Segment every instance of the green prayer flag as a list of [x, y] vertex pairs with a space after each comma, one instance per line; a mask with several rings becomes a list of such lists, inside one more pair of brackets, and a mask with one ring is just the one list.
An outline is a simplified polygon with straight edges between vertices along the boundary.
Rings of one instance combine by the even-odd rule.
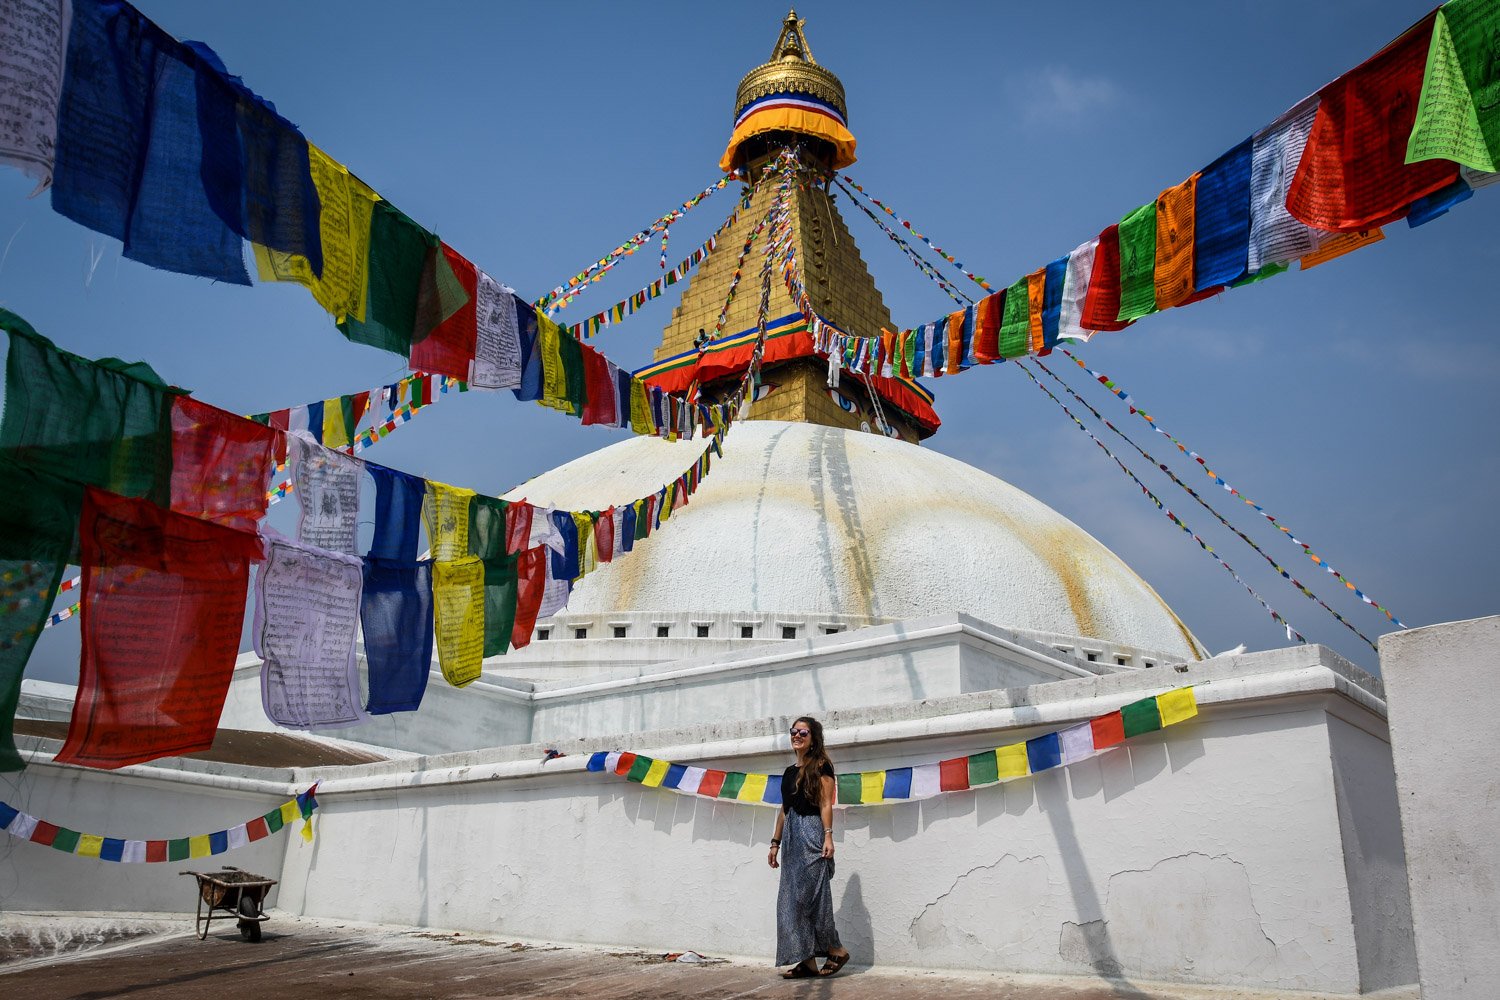
[[519, 554], [511, 555], [507, 551], [506, 513], [508, 506], [507, 501], [485, 496], [474, 496], [469, 505], [470, 524], [469, 529], [470, 554], [479, 557], [484, 566], [484, 656], [503, 655], [509, 650], [518, 596], [518, 570]]
[[469, 302], [469, 295], [451, 265], [440, 241], [434, 235], [423, 264], [422, 276], [417, 297], [412, 343], [420, 343], [435, 329]]
[[572, 406], [574, 417], [581, 417], [587, 401], [586, 369], [581, 344], [578, 340], [566, 332], [562, 332], [559, 337], [559, 352], [562, 359], [566, 380], [566, 398]]
[[998, 781], [998, 760], [994, 749], [980, 753], [971, 755], [967, 758], [968, 762], [968, 782], [970, 786], [992, 783]]
[[[0, 309], [0, 327], [9, 333], [4, 416], [0, 423], [0, 454], [20, 465], [75, 483], [95, 486], [122, 496], [148, 499], [164, 507], [169, 503], [171, 472], [171, 392], [148, 365], [107, 358], [97, 362], [60, 350], [13, 313]], [[11, 494], [7, 504], [28, 501]]]
[[629, 781], [639, 783], [643, 781], [655, 760], [651, 758], [638, 754], [625, 778]]
[[1161, 717], [1155, 697], [1149, 697], [1127, 705], [1121, 709], [1124, 737], [1129, 738], [1161, 729]]
[[998, 340], [999, 352], [1002, 358], [1022, 357], [1029, 353], [1030, 328], [1028, 279], [1023, 277], [1011, 285], [1004, 293], [1002, 316]]
[[719, 798], [733, 799], [737, 797], [744, 784], [746, 774], [738, 772], [728, 772], [720, 789]]
[[1268, 263], [1255, 273], [1244, 277], [1231, 283], [1229, 288], [1236, 288], [1256, 283], [1286, 272], [1289, 268], [1289, 263]]
[[862, 800], [862, 787], [861, 776], [858, 772], [851, 774], [841, 774], [837, 776], [837, 803], [842, 804], [859, 804]]
[[1500, 161], [1500, 48], [1500, 7], [1491, 0], [1452, 0], [1438, 10], [1433, 25], [1426, 68], [1414, 125], [1408, 140], [1406, 162], [1447, 158], [1485, 172], [1495, 172]]
[[346, 315], [336, 326], [352, 342], [373, 346], [405, 357], [409, 356], [416, 323], [418, 300], [430, 254], [435, 248], [441, 258], [437, 237], [425, 230], [387, 202], [381, 201], [373, 205], [368, 260], [368, 291], [365, 320]]
[[75, 853], [81, 835], [79, 832], [65, 828], [59, 828], [51, 844], [53, 849], [67, 853]]
[[168, 840], [168, 861], [174, 862], [188, 860], [190, 856], [189, 838], [181, 838]]
[[269, 833], [273, 834], [279, 831], [284, 825], [279, 807], [263, 815], [262, 819], [266, 822]]
[[1120, 251], [1121, 283], [1120, 304], [1117, 320], [1121, 322], [1132, 321], [1156, 311], [1155, 277], [1156, 225], [1156, 203], [1154, 199], [1126, 215], [1119, 224], [1118, 232]]

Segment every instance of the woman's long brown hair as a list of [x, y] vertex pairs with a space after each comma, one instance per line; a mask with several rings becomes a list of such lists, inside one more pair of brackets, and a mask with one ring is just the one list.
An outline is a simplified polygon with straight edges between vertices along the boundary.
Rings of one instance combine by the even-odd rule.
[[805, 723], [810, 731], [809, 744], [799, 768], [796, 780], [797, 791], [808, 800], [821, 806], [823, 769], [824, 765], [832, 766], [824, 746], [823, 727], [819, 721], [811, 717], [804, 716], [799, 718], [792, 724]]

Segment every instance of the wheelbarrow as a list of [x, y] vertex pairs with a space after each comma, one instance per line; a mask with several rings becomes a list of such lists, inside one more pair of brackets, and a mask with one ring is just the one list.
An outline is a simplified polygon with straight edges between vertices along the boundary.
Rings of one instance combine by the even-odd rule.
[[217, 911], [222, 911], [218, 919], [225, 919], [224, 913], [236, 919], [242, 940], [256, 942], [262, 940], [261, 924], [269, 918], [264, 911], [264, 901], [270, 890], [278, 882], [228, 865], [222, 871], [209, 873], [185, 871], [179, 874], [195, 876], [198, 887], [197, 911], [195, 917], [195, 931], [200, 940], [206, 939], [210, 924]]

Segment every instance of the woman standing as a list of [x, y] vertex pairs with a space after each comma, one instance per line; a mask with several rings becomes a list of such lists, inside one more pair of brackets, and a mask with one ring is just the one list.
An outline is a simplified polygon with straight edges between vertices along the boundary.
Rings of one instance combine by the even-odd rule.
[[[785, 769], [782, 780], [783, 811], [778, 815], [768, 857], [769, 867], [781, 869], [777, 909], [777, 965], [796, 963], [781, 975], [787, 979], [834, 975], [850, 960], [849, 952], [841, 946], [834, 924], [831, 885], [834, 868], [832, 808], [836, 795], [835, 773], [824, 748], [822, 725], [811, 717], [801, 717], [794, 722], [789, 732], [798, 763]], [[816, 957], [827, 956], [827, 961], [819, 971]], [[784, 865], [777, 859], [785, 841]]]

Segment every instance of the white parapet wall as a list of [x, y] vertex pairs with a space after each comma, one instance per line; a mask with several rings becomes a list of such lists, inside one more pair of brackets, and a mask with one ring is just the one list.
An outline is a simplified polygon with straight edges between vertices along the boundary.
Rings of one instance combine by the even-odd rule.
[[[836, 810], [835, 910], [840, 932], [858, 963], [1104, 976], [1353, 994], [1414, 982], [1417, 973], [1381, 684], [1319, 646], [826, 713], [829, 749], [842, 772], [924, 763], [1001, 745], [1066, 726], [1179, 685], [1196, 685], [1201, 715], [1086, 761], [1040, 775], [921, 801]], [[584, 770], [589, 751], [618, 748], [745, 771], [779, 772], [790, 760], [785, 733], [792, 714], [769, 718], [553, 742], [568, 755], [543, 764], [540, 744], [284, 773], [223, 765], [161, 766], [97, 775], [40, 761], [25, 773], [43, 813], [106, 832], [128, 827], [161, 837], [214, 829], [269, 807], [281, 792], [322, 780], [315, 842], [281, 835], [268, 848], [284, 854], [278, 863], [249, 852], [220, 859], [282, 878], [278, 906], [299, 914], [491, 933], [517, 938], [745, 956], [771, 963], [777, 878], [765, 861], [775, 811], [767, 807], [688, 797]], [[192, 898], [171, 872], [138, 871], [19, 843], [11, 849], [12, 907], [65, 909], [186, 908]]]
[[1390, 690], [1390, 729], [1398, 783], [1401, 820], [1409, 859], [1410, 892], [1423, 1000], [1493, 1000], [1500, 995], [1500, 745], [1500, 702], [1495, 674], [1500, 667], [1500, 616], [1390, 633], [1380, 640], [1381, 669]]

